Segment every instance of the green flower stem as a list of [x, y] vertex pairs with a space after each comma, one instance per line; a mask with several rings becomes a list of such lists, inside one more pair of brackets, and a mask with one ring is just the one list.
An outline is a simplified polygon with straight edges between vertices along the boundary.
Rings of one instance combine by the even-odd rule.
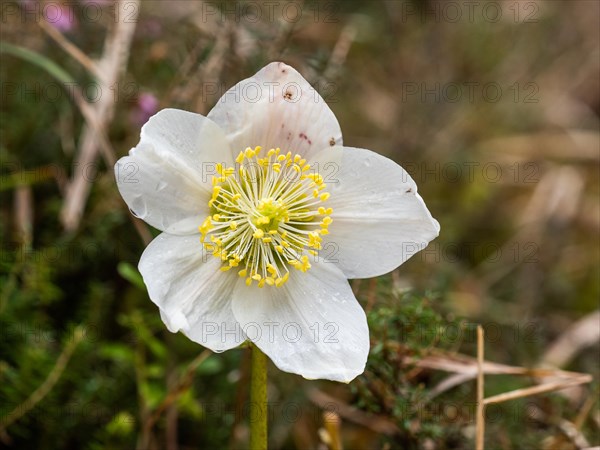
[[252, 355], [251, 361], [250, 412], [250, 450], [267, 450], [267, 356], [255, 345], [251, 343]]

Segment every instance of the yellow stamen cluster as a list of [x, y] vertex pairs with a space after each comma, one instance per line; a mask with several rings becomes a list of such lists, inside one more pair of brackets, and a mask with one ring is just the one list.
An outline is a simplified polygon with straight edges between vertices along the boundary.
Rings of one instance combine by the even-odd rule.
[[254, 147], [239, 153], [236, 159], [236, 168], [216, 164], [217, 175], [212, 177], [213, 190], [209, 205], [211, 212], [199, 228], [204, 248], [223, 261], [222, 271], [239, 268], [238, 275], [244, 277], [247, 285], [257, 282], [258, 287], [283, 285], [289, 278], [289, 266], [306, 273], [311, 267], [308, 255], [317, 256], [322, 246], [322, 236], [328, 234], [328, 227], [333, 221], [330, 216], [334, 210], [321, 206], [329, 197], [323, 177], [311, 169], [310, 165], [299, 154], [283, 153], [279, 148], [270, 150], [261, 158], [262, 147]]

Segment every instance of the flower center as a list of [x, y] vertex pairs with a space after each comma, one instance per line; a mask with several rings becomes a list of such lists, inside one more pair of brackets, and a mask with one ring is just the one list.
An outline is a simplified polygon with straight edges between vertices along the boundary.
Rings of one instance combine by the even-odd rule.
[[310, 268], [309, 255], [317, 256], [321, 247], [322, 235], [328, 234], [328, 226], [332, 223], [331, 214], [334, 210], [321, 206], [329, 197], [323, 178], [299, 155], [283, 154], [279, 148], [269, 150], [265, 157], [260, 157], [261, 147], [248, 148], [237, 156], [235, 168], [217, 164], [216, 169], [218, 176], [212, 176], [213, 192], [209, 202], [210, 214], [199, 228], [204, 247], [223, 262], [221, 270], [225, 271], [239, 267], [239, 276], [245, 277], [247, 286], [256, 281], [259, 287], [266, 285], [279, 287], [286, 282], [289, 276], [289, 266], [306, 273]]

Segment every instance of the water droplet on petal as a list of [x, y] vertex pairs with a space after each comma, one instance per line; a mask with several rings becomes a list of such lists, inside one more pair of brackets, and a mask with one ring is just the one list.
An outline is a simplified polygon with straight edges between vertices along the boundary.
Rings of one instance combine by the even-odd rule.
[[131, 208], [129, 208], [130, 211], [132, 215], [136, 217], [137, 218], [142, 218], [142, 215], [137, 213]]

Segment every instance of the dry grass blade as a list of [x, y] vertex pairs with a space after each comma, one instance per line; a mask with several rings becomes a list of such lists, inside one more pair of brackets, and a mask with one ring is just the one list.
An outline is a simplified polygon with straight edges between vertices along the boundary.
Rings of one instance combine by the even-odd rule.
[[[418, 367], [460, 374], [470, 375], [474, 379], [477, 374], [477, 361], [476, 359], [466, 355], [436, 351], [432, 351], [432, 354], [425, 356], [420, 359], [412, 357], [406, 357], [402, 360], [408, 364], [413, 364]], [[513, 366], [487, 361], [483, 361], [482, 367], [484, 374], [493, 375], [518, 375], [543, 378], [546, 377], [556, 377], [565, 379], [591, 378], [591, 375], [555, 369], [541, 368], [529, 368], [517, 366]]]
[[563, 381], [553, 382], [549, 382], [541, 384], [540, 385], [527, 388], [517, 389], [506, 393], [500, 394], [484, 399], [484, 404], [488, 405], [489, 404], [499, 403], [519, 398], [521, 398], [542, 393], [554, 391], [581, 384], [592, 382], [592, 376], [584, 374], [581, 374], [581, 376], [567, 379]]
[[477, 400], [476, 423], [476, 450], [483, 450], [484, 446], [485, 420], [484, 383], [484, 374], [483, 370], [484, 354], [484, 345], [483, 328], [479, 325], [477, 328]]
[[36, 22], [44, 32], [71, 56], [77, 61], [96, 78], [98, 78], [102, 75], [99, 70], [98, 65], [76, 46], [72, 43], [57, 29], [44, 20], [38, 20]]
[[584, 348], [594, 344], [600, 339], [600, 311], [596, 310], [581, 319], [569, 327], [546, 351], [542, 359], [542, 365], [547, 365], [555, 367], [565, 367], [577, 353]]
[[443, 380], [430, 390], [427, 396], [427, 401], [429, 401], [441, 394], [447, 391], [472, 379], [473, 379], [473, 375], [470, 373], [457, 373], [449, 376]]
[[563, 436], [550, 436], [544, 443], [544, 448], [564, 448], [564, 443], [566, 437], [577, 449], [584, 449], [589, 448], [590, 444], [582, 433], [580, 432], [575, 424], [565, 419], [549, 417], [545, 412], [535, 405], [530, 405], [527, 412], [529, 417], [546, 425], [550, 424], [559, 429]]

